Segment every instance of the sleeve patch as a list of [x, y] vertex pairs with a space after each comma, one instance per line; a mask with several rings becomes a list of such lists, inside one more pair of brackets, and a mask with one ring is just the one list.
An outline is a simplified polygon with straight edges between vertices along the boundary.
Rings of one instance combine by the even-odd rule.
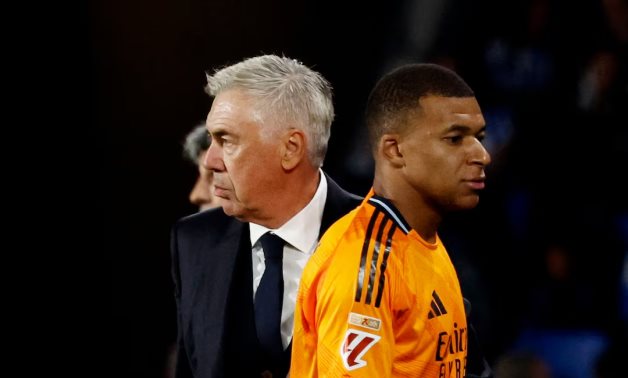
[[349, 315], [349, 324], [350, 324], [370, 329], [377, 331], [379, 331], [381, 327], [381, 320], [376, 318], [371, 317], [357, 313], [351, 312]]
[[341, 345], [340, 352], [345, 368], [350, 371], [363, 367], [367, 365], [366, 361], [361, 359], [368, 350], [376, 343], [380, 340], [380, 336], [365, 332], [353, 329], [348, 329], [344, 339]]

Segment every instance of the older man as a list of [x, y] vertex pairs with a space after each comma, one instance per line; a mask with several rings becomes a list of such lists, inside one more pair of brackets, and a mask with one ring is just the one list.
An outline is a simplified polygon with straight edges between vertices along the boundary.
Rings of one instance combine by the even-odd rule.
[[302, 270], [318, 242], [319, 236], [336, 220], [359, 204], [361, 199], [344, 191], [321, 171], [334, 114], [331, 88], [323, 77], [297, 61], [284, 57], [268, 55], [248, 59], [208, 75], [207, 93], [215, 97], [205, 124], [213, 140], [202, 164], [214, 174], [214, 191], [221, 207], [185, 218], [174, 224], [172, 235], [173, 275], [175, 281], [179, 332], [177, 377], [285, 377], [289, 369], [292, 332], [296, 295]]

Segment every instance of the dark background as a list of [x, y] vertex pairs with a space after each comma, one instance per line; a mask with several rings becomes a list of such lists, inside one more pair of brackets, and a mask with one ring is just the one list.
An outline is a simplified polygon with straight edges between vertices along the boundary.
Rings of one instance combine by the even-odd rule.
[[[465, 296], [473, 301], [473, 319], [489, 361], [494, 364], [504, 354], [527, 345], [543, 356], [529, 332], [566, 332], [578, 342], [593, 334], [600, 346], [588, 354], [592, 361], [614, 352], [625, 336], [626, 296], [620, 285], [627, 247], [626, 176], [628, 123], [620, 110], [628, 105], [627, 73], [628, 7], [625, 0], [554, 1], [550, 0], [516, 1], [479, 0], [361, 2], [354, 7], [333, 1], [152, 0], [96, 0], [89, 5], [92, 78], [92, 118], [105, 145], [100, 184], [104, 196], [105, 246], [106, 260], [111, 262], [111, 354], [105, 367], [116, 377], [163, 377], [167, 351], [176, 335], [175, 312], [169, 269], [169, 230], [174, 220], [197, 210], [186, 201], [197, 171], [182, 159], [181, 144], [186, 133], [205, 119], [211, 103], [204, 91], [205, 72], [256, 55], [270, 53], [294, 57], [323, 74], [334, 86], [335, 119], [324, 169], [345, 188], [364, 196], [370, 186], [372, 166], [363, 133], [361, 116], [369, 90], [383, 73], [404, 62], [437, 62], [456, 70], [474, 88], [488, 123], [488, 145], [493, 157], [486, 191], [477, 210], [453, 216], [443, 224], [442, 235], [459, 273]], [[544, 356], [561, 376], [553, 356]]]

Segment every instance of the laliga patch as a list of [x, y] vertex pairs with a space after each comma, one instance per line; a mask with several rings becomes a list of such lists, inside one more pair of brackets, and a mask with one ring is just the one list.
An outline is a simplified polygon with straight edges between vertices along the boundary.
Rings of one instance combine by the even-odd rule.
[[381, 320], [379, 319], [360, 314], [351, 312], [349, 315], [349, 322], [350, 324], [379, 331], [381, 326]]
[[349, 371], [357, 369], [367, 365], [366, 361], [361, 359], [364, 354], [376, 343], [378, 342], [381, 337], [373, 334], [362, 331], [352, 329], [348, 329], [344, 339], [341, 345], [340, 352], [344, 366]]

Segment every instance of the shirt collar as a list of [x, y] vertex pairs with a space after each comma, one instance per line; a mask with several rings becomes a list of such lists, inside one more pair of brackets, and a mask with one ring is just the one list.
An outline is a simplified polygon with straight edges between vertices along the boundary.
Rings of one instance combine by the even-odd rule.
[[279, 236], [298, 250], [304, 253], [308, 254], [312, 253], [317, 243], [325, 204], [327, 195], [327, 181], [323, 172], [319, 168], [319, 173], [320, 179], [318, 187], [314, 195], [308, 204], [299, 212], [293, 217], [277, 229], [270, 229], [254, 223], [249, 223], [250, 229], [251, 246], [255, 245], [261, 236], [267, 232], [270, 231]]
[[388, 215], [404, 233], [404, 234], [408, 234], [412, 229], [405, 219], [401, 213], [391, 201], [384, 197], [380, 196], [375, 193], [373, 188], [371, 188], [368, 194], [363, 200], [363, 204], [367, 202], [379, 209]]

